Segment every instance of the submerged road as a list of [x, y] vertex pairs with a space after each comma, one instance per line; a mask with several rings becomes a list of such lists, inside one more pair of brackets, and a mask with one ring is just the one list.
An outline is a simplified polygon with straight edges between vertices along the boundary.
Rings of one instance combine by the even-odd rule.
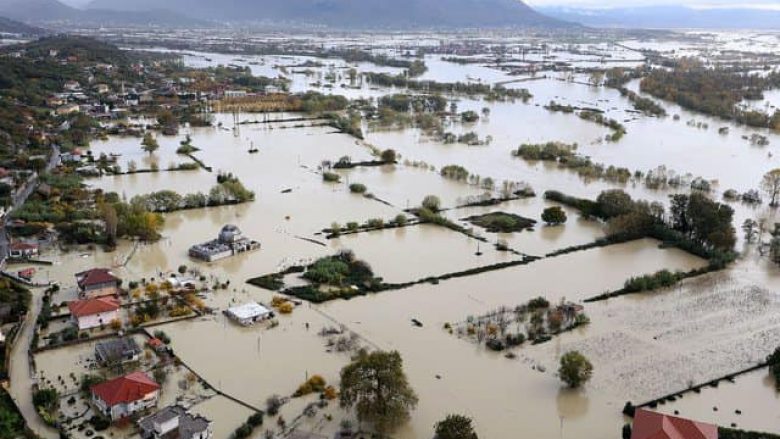
[[[20, 329], [10, 354], [9, 369], [9, 393], [23, 416], [28, 427], [37, 435], [45, 439], [56, 439], [60, 437], [58, 431], [44, 422], [35, 409], [32, 399], [32, 390], [36, 380], [32, 373], [29, 352], [30, 343], [36, 327], [36, 322], [41, 308], [43, 295], [41, 289], [33, 289], [30, 310], [27, 319]], [[10, 241], [6, 229], [6, 219], [13, 211], [24, 203], [38, 185], [39, 179], [36, 175], [30, 178], [24, 190], [15, 196], [12, 205], [2, 219], [0, 234], [0, 267], [4, 267]], [[51, 156], [45, 169], [48, 173], [60, 162], [60, 149], [53, 144]]]

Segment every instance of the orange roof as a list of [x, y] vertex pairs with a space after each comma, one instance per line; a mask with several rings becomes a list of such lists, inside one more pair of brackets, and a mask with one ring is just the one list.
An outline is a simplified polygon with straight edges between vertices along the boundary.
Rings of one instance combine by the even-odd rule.
[[150, 347], [155, 348], [162, 346], [163, 344], [161, 340], [155, 337], [156, 338], [151, 338], [147, 343]]
[[631, 439], [718, 439], [718, 429], [715, 425], [698, 422], [682, 418], [667, 415], [643, 409], [637, 409], [635, 415], [634, 419]]
[[79, 317], [118, 310], [120, 306], [119, 300], [114, 297], [105, 296], [97, 298], [73, 301], [68, 303], [68, 307], [72, 316]]
[[37, 249], [38, 245], [36, 244], [24, 242], [15, 242], [10, 245], [11, 250], [30, 250]]
[[161, 389], [159, 385], [143, 372], [134, 372], [124, 376], [92, 386], [90, 390], [96, 396], [106, 403], [110, 407], [123, 403], [134, 402], [142, 399], [147, 395], [155, 391]]

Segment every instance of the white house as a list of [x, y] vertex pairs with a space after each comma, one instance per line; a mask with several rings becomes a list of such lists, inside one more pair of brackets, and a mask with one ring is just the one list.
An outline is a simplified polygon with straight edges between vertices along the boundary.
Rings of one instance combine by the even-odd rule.
[[182, 406], [176, 405], [164, 408], [157, 412], [138, 421], [138, 425], [142, 439], [162, 439], [167, 438], [190, 439], [210, 439], [212, 436], [211, 425], [211, 421], [199, 415], [193, 415], [186, 411]]
[[113, 420], [119, 420], [147, 410], [156, 406], [159, 399], [160, 386], [155, 382], [144, 372], [135, 372], [95, 385], [90, 388], [93, 404], [98, 411]]
[[265, 307], [255, 302], [250, 302], [245, 304], [227, 309], [224, 313], [231, 319], [244, 326], [249, 326], [257, 322], [272, 318], [274, 315], [272, 311]]
[[100, 297], [91, 299], [73, 301], [68, 303], [68, 307], [70, 311], [72, 318], [80, 330], [88, 329], [110, 324], [114, 320], [118, 320], [120, 304], [118, 300], [114, 297]]

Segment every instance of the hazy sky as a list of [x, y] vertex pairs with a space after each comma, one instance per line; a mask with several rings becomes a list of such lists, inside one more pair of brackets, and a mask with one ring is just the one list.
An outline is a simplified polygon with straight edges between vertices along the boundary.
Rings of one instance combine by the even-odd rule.
[[[780, 10], [780, 0], [524, 0], [529, 4], [533, 6], [552, 6], [557, 5], [574, 6], [595, 7], [600, 8], [604, 7], [627, 6], [640, 6], [658, 4], [687, 5], [699, 7], [723, 7], [734, 6], [777, 9]], [[78, 7], [83, 6], [92, 0], [61, 0], [65, 3]], [[165, 1], [161, 1], [159, 5], [164, 6]]]
[[593, 7], [640, 6], [664, 4], [669, 5], [684, 5], [696, 7], [750, 7], [759, 8], [780, 9], [780, 0], [673, 0], [526, 0], [527, 3], [533, 6], [550, 6], [557, 5], [576, 6]]

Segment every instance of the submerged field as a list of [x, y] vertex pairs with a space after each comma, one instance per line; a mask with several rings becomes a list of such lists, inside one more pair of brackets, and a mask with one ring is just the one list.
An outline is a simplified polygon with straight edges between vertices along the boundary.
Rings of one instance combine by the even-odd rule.
[[[769, 147], [753, 147], [740, 137], [755, 130], [697, 115], [664, 103], [669, 114], [680, 114], [682, 119], [647, 117], [633, 111], [629, 101], [614, 90], [565, 80], [553, 71], [545, 77], [518, 84], [535, 95], [528, 103], [489, 102], [473, 97], [456, 97], [459, 111], [489, 109], [474, 125], [453, 124], [456, 134], [467, 130], [494, 139], [487, 145], [446, 144], [413, 128], [387, 130], [364, 123], [365, 142], [322, 126], [302, 126], [281, 122], [240, 125], [236, 131], [229, 114], [216, 114], [217, 128], [185, 128], [178, 137], [160, 137], [161, 148], [152, 154], [143, 153], [137, 138], [113, 138], [92, 144], [93, 154], [116, 154], [123, 169], [133, 160], [141, 170], [157, 165], [161, 172], [101, 177], [88, 181], [92, 186], [130, 198], [165, 189], [184, 194], [210, 191], [220, 171], [232, 173], [257, 195], [252, 203], [166, 213], [161, 241], [147, 244], [122, 242], [114, 253], [86, 249], [44, 254], [58, 263], [37, 273], [64, 286], [57, 300], [73, 299], [74, 273], [95, 266], [111, 267], [125, 281], [158, 278], [183, 264], [229, 286], [207, 294], [204, 300], [217, 313], [164, 326], [178, 357], [218, 390], [259, 407], [273, 394], [288, 396], [313, 373], [336, 385], [351, 352], [334, 351], [319, 330], [333, 327], [355, 336], [360, 346], [401, 352], [407, 375], [420, 400], [410, 422], [393, 436], [405, 439], [430, 437], [431, 426], [448, 413], [463, 413], [473, 418], [481, 437], [501, 437], [518, 430], [535, 437], [617, 437], [624, 421], [621, 411], [625, 401], [640, 403], [732, 373], [761, 361], [776, 347], [780, 329], [779, 271], [751, 253], [726, 271], [691, 279], [672, 289], [584, 304], [591, 323], [539, 345], [523, 345], [513, 360], [448, 334], [442, 327], [503, 306], [513, 307], [538, 296], [581, 304], [585, 299], [622, 288], [626, 279], [666, 269], [686, 272], [706, 266], [707, 261], [674, 248], [661, 248], [657, 240], [643, 239], [547, 257], [552, 252], [588, 244], [606, 235], [605, 225], [565, 206], [568, 222], [557, 227], [541, 223], [543, 209], [558, 205], [542, 198], [547, 189], [593, 199], [604, 189], [621, 188], [637, 199], [666, 202], [673, 191], [648, 189], [636, 181], [622, 184], [587, 179], [548, 163], [524, 161], [510, 154], [520, 143], [558, 141], [579, 144], [579, 152], [600, 163], [645, 171], [664, 165], [681, 173], [716, 181], [714, 198], [730, 187], [741, 191], [757, 188], [762, 174], [779, 164], [780, 135], [767, 132]], [[301, 303], [275, 327], [238, 327], [220, 313], [228, 307], [252, 301], [269, 303], [276, 293], [245, 284], [248, 279], [311, 262], [348, 248], [371, 265], [375, 275], [388, 283], [403, 283], [521, 260], [524, 254], [541, 258], [525, 264], [318, 305]], [[759, 430], [777, 430], [777, 393], [760, 371], [658, 408], [707, 421]], [[213, 239], [224, 224], [234, 224], [262, 245], [261, 250], [210, 264], [192, 261], [186, 252], [191, 245]], [[327, 228], [379, 219], [388, 222], [400, 215], [415, 219], [411, 211], [429, 194], [440, 198], [443, 217], [464, 228], [459, 230], [431, 223], [328, 237]], [[441, 167], [458, 163], [480, 177], [529, 184], [537, 194], [488, 206], [462, 206], [484, 194], [497, 197], [499, 190], [440, 176]], [[458, 65], [430, 56], [426, 80], [455, 81], [476, 77], [489, 83], [517, 79], [501, 70], [474, 64]], [[571, 115], [551, 113], [542, 107], [551, 101], [598, 108], [625, 123], [628, 133], [617, 144], [602, 141], [609, 130]], [[581, 391], [564, 390], [555, 374], [560, 355], [573, 348], [586, 353], [596, 367], [592, 381]], [[216, 437], [227, 437], [251, 411], [219, 395], [196, 404], [193, 410], [214, 420]], [[341, 182], [324, 182], [321, 165], [348, 155], [353, 162], [374, 160], [369, 145], [380, 150], [391, 147], [401, 155], [398, 164], [338, 170]], [[492, 233], [468, 223], [465, 218], [501, 211], [538, 221], [531, 229], [510, 233]], [[85, 352], [70, 348], [39, 354], [39, 368], [49, 372], [62, 360], [70, 365], [62, 373], [82, 371]], [[341, 418], [351, 416], [331, 405], [311, 418], [298, 419], [301, 428], [333, 435]], [[175, 151], [187, 133], [198, 150], [194, 155], [213, 170], [167, 171], [168, 165], [191, 162]], [[250, 66], [255, 74], [271, 75], [282, 71], [278, 66], [306, 61], [300, 57], [265, 57]], [[378, 97], [392, 90], [370, 86], [346, 87], [344, 79], [326, 91], [354, 97]], [[772, 222], [775, 213], [767, 208], [735, 204], [735, 223], [761, 216]], [[195, 53], [183, 58], [197, 68], [236, 61], [226, 55]], [[288, 421], [297, 417], [311, 398], [295, 399], [282, 410]], [[291, 90], [310, 90], [315, 77], [291, 73]], [[336, 62], [317, 68], [314, 76], [345, 69], [347, 63]], [[691, 118], [710, 123], [709, 131], [685, 124]], [[350, 183], [362, 183], [371, 195], [351, 193]], [[358, 71], [380, 71], [379, 67], [361, 62]], [[718, 135], [718, 126], [730, 125], [730, 135]], [[728, 416], [712, 415], [712, 405], [718, 405]], [[731, 415], [740, 405], [746, 413], [739, 418]], [[256, 115], [240, 114], [240, 120], [256, 120]], [[747, 409], [755, 401], [762, 401], [761, 408]], [[589, 62], [572, 54], [571, 62]], [[499, 241], [512, 251], [496, 249]], [[291, 283], [304, 283], [295, 273]]]

